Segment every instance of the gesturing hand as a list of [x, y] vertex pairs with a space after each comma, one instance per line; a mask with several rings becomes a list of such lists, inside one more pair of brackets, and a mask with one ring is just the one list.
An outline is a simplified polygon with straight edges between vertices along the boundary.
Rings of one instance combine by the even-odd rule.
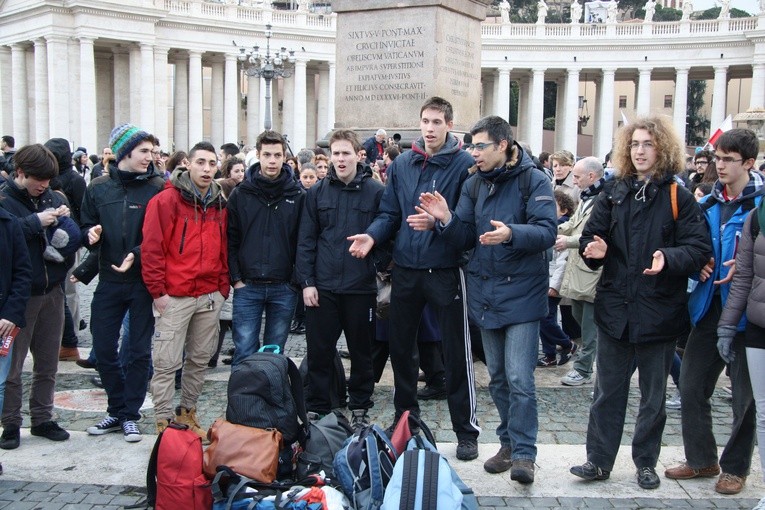
[[88, 241], [90, 245], [96, 244], [100, 239], [102, 232], [102, 226], [99, 224], [92, 227], [88, 230]]
[[700, 282], [704, 282], [711, 277], [715, 266], [715, 260], [713, 256], [701, 270], [700, 269], [699, 280]]
[[423, 209], [417, 206], [414, 207], [418, 214], [409, 215], [406, 220], [409, 226], [416, 231], [427, 231], [432, 230], [435, 224], [435, 220], [433, 216], [428, 213]]
[[437, 191], [434, 193], [427, 192], [420, 195], [420, 209], [429, 214], [442, 223], [445, 224], [449, 222], [451, 218], [451, 213], [447, 203], [443, 196]]
[[113, 270], [120, 273], [124, 273], [128, 271], [132, 266], [135, 260], [135, 256], [132, 252], [127, 254], [122, 263], [119, 267], [113, 264], [110, 266]]
[[730, 268], [725, 278], [717, 280], [712, 283], [715, 285], [719, 285], [731, 282], [736, 270], [735, 259], [731, 259], [723, 263], [723, 266]]
[[664, 269], [665, 263], [665, 258], [663, 252], [659, 250], [656, 250], [653, 255], [651, 268], [644, 269], [643, 274], [648, 275], [655, 275], [659, 273]]
[[495, 220], [491, 220], [490, 224], [495, 227], [495, 230], [486, 232], [479, 237], [479, 242], [483, 245], [497, 245], [509, 239], [511, 234], [511, 229], [502, 222]]
[[351, 255], [357, 258], [364, 258], [371, 250], [375, 243], [373, 238], [367, 234], [359, 234], [347, 237], [347, 240], [351, 241], [352, 243], [349, 249]]
[[606, 255], [608, 246], [606, 242], [601, 238], [599, 236], [595, 235], [590, 243], [588, 243], [584, 250], [583, 254], [586, 258], [595, 259], [603, 259]]

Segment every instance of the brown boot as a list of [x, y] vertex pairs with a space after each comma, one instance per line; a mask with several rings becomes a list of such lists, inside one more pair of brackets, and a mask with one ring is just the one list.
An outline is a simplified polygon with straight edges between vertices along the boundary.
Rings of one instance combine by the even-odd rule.
[[61, 347], [59, 355], [59, 361], [77, 361], [81, 360], [78, 349], [75, 347]]
[[169, 420], [167, 419], [158, 419], [156, 422], [156, 430], [158, 435], [164, 431], [168, 426], [169, 424]]
[[175, 416], [174, 421], [180, 424], [186, 425], [202, 439], [203, 444], [209, 444], [206, 431], [200, 426], [195, 408], [187, 409], [182, 406], [177, 406], [175, 412]]
[[720, 472], [720, 468], [717, 463], [703, 468], [691, 468], [685, 461], [679, 465], [665, 470], [665, 477], [671, 479], [683, 480], [697, 478], [703, 478], [716, 477]]
[[747, 476], [739, 476], [723, 472], [716, 483], [715, 487], [715, 491], [721, 494], [732, 495], [737, 494], [743, 490]]

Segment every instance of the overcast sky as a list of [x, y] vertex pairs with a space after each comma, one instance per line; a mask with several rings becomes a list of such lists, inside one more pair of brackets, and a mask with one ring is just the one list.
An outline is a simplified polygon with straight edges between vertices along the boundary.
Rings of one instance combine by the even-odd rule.
[[[746, 11], [752, 14], [756, 15], [759, 9], [759, 5], [758, 0], [731, 0], [730, 8], [738, 8]], [[692, 0], [693, 2], [694, 10], [702, 10], [721, 5], [720, 0]]]

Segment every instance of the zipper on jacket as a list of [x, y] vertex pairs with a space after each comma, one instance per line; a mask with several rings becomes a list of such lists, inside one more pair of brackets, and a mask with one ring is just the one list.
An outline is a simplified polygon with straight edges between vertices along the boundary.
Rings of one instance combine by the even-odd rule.
[[182, 254], [185, 242], [185, 238], [187, 230], [188, 217], [186, 217], [184, 221], [184, 225], [183, 227], [181, 241], [180, 240], [179, 254]]

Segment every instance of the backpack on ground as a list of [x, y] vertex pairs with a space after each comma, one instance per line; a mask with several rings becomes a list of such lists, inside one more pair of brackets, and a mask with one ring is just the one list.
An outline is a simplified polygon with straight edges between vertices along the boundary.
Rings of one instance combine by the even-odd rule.
[[362, 428], [347, 439], [344, 447], [336, 454], [333, 465], [336, 479], [356, 510], [377, 510], [382, 505], [385, 489], [392, 474], [394, 464], [398, 455], [384, 431], [377, 425], [371, 425]]
[[335, 456], [343, 447], [346, 441], [353, 434], [353, 429], [348, 420], [341, 412], [331, 412], [319, 420], [310, 424], [308, 437], [306, 441], [304, 451], [299, 455], [297, 477], [300, 479], [323, 470], [326, 477], [335, 480], [333, 464]]
[[418, 434], [410, 439], [406, 449], [396, 462], [392, 476], [387, 486], [381, 510], [473, 510], [478, 508], [477, 501], [472, 490], [463, 481], [430, 441]]
[[210, 486], [203, 473], [203, 454], [201, 438], [187, 426], [171, 422], [168, 426], [158, 437], [152, 451], [147, 472], [147, 504], [157, 510], [176, 510], [181, 508], [191, 510], [209, 510], [213, 500]]
[[[343, 408], [347, 406], [347, 384], [345, 370], [338, 352], [336, 350], [333, 362], [334, 364], [334, 370], [331, 385], [330, 384], [331, 392], [330, 397], [331, 405], [331, 409]], [[302, 378], [304, 387], [304, 395], [309, 395], [310, 391], [308, 377], [308, 359], [306, 355], [303, 359], [299, 367], [300, 374]]]

